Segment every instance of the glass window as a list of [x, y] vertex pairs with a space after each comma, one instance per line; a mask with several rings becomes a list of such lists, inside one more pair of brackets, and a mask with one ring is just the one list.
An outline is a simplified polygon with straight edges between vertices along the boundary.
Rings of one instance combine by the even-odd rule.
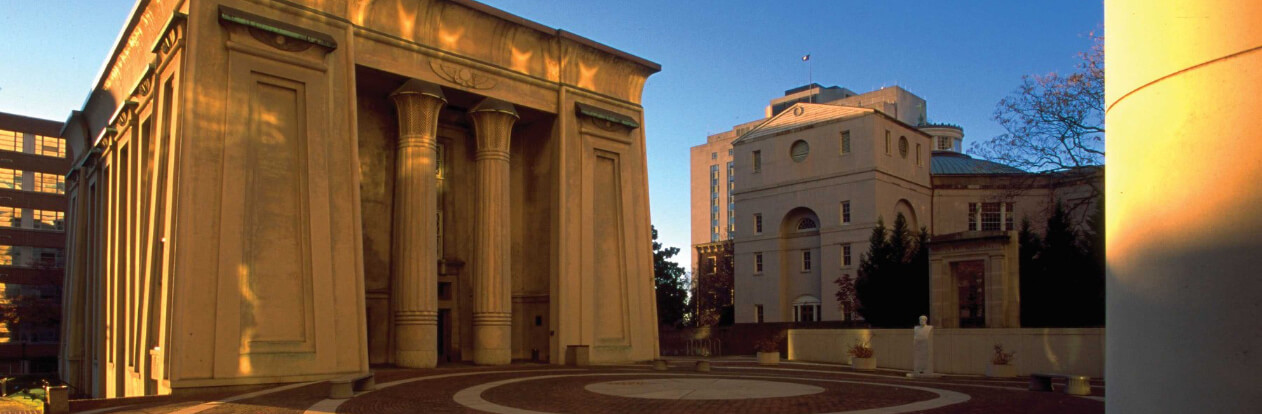
[[843, 261], [843, 266], [851, 266], [852, 261], [851, 260], [851, 244], [846, 243], [842, 245]]
[[35, 138], [36, 139], [35, 154], [40, 155], [63, 158], [66, 156], [65, 151], [65, 141], [60, 138], [36, 135]]
[[63, 176], [56, 174], [52, 174], [36, 172], [35, 175], [35, 191], [49, 193], [64, 194], [64, 189], [65, 185]]
[[762, 218], [761, 214], [754, 214], [754, 220], [755, 234], [761, 234], [763, 230], [762, 222]]
[[996, 231], [1001, 230], [1000, 226], [1001, 220], [1000, 203], [992, 202], [982, 203], [981, 220], [981, 230], [986, 231]]
[[20, 261], [20, 255], [18, 249], [14, 246], [0, 245], [0, 265], [5, 265], [10, 266], [14, 265], [15, 261]]
[[805, 295], [794, 301], [794, 318], [795, 322], [811, 322], [819, 320], [821, 302], [816, 297]]
[[904, 136], [900, 136], [900, 139], [898, 143], [898, 147], [901, 157], [906, 159], [909, 151], [909, 143], [908, 139]]
[[755, 304], [755, 323], [760, 323], [764, 322], [764, 318], [763, 305], [759, 304]]
[[969, 203], [968, 212], [968, 230], [973, 231], [977, 230], [977, 203]]
[[1004, 224], [1005, 230], [1011, 231], [1014, 230], [1013, 209], [1013, 203], [1004, 203], [1004, 208], [1005, 212], [1004, 217]]
[[23, 189], [22, 183], [23, 171], [3, 168], [0, 168], [0, 188], [4, 189], [19, 190]]
[[885, 153], [888, 155], [892, 154], [891, 153], [891, 134], [889, 130], [885, 130]]
[[812, 269], [811, 258], [810, 250], [801, 250], [802, 262], [802, 271], [809, 271]]
[[804, 161], [809, 153], [809, 145], [803, 140], [799, 140], [794, 142], [791, 146], [791, 156], [794, 162], [800, 162]]
[[847, 199], [847, 201], [841, 201], [841, 220], [843, 224], [849, 224], [851, 221], [850, 207], [850, 203]]
[[841, 150], [841, 154], [847, 154], [851, 152], [850, 142], [851, 140], [850, 130], [846, 130], [841, 132], [841, 141], [840, 146]]
[[761, 151], [755, 150], [757, 151], [753, 151], [753, 160], [752, 158], [753, 166], [753, 173], [757, 173], [761, 171]]
[[63, 230], [64, 212], [47, 210], [33, 210], [34, 229]]
[[0, 150], [20, 152], [23, 150], [22, 135], [23, 134], [12, 131], [4, 130], [0, 130]]
[[755, 257], [754, 270], [755, 273], [763, 273], [763, 254], [760, 252], [757, 253], [755, 253]]
[[712, 152], [711, 155], [711, 159], [713, 160], [717, 159], [717, 154], [716, 152]]
[[5, 227], [15, 227], [13, 228], [21, 227], [21, 221], [22, 209], [14, 207], [4, 206], [0, 206], [0, 226]]
[[937, 136], [937, 149], [942, 150], [950, 150], [952, 146], [951, 142], [951, 138], [946, 136]]
[[817, 223], [813, 219], [807, 218], [803, 218], [798, 222], [797, 230], [813, 230], [818, 227]]

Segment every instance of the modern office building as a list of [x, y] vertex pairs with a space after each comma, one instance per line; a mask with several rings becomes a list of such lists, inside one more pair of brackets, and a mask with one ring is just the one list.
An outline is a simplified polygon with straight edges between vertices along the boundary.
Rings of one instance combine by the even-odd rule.
[[64, 222], [67, 203], [64, 178], [70, 164], [65, 143], [61, 137], [62, 123], [0, 112], [0, 309], [0, 374], [55, 371], [59, 328], [56, 322], [60, 317], [62, 285], [65, 263], [65, 231]]
[[[856, 278], [859, 264], [878, 219], [889, 227], [900, 213], [911, 229], [924, 228], [933, 237], [930, 252], [931, 324], [946, 327], [1019, 327], [1020, 297], [1015, 229], [1027, 217], [1038, 230], [1057, 200], [1089, 211], [1101, 189], [1102, 172], [1096, 169], [1036, 174], [962, 154], [964, 130], [956, 125], [926, 123], [926, 101], [896, 86], [858, 95], [844, 88], [811, 86], [789, 90], [767, 107], [768, 117], [710, 137], [705, 144], [692, 148], [693, 190], [692, 199], [694, 258], [731, 239], [735, 274], [735, 323], [847, 320], [857, 317], [852, 310], [842, 309], [836, 300], [838, 277]], [[709, 192], [696, 179], [707, 167], [711, 170]]]
[[63, 378], [83, 391], [106, 397], [158, 394], [199, 387], [306, 381], [368, 371], [371, 363], [426, 368], [447, 360], [493, 365], [519, 360], [608, 363], [649, 360], [658, 356], [651, 253], [641, 88], [661, 66], [563, 30], [550, 28], [469, 0], [298, 2], [140, 0], [133, 11], [83, 109], [72, 114], [65, 136], [76, 157], [67, 182], [71, 203]]

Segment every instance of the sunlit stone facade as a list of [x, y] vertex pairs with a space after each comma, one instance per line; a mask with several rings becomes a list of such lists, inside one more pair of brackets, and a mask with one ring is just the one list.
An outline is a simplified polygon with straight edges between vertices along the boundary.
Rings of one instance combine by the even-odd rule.
[[109, 397], [168, 393], [194, 387], [303, 381], [367, 371], [371, 363], [425, 368], [449, 360], [501, 365], [517, 359], [565, 364], [568, 355], [586, 351], [594, 364], [647, 360], [657, 355], [641, 91], [658, 65], [564, 31], [549, 28], [469, 0], [263, 2], [250, 0], [139, 1], [85, 106], [71, 117], [66, 135], [76, 157], [68, 182], [72, 199], [67, 290], [75, 291], [64, 320], [66, 347], [62, 377], [90, 395]]

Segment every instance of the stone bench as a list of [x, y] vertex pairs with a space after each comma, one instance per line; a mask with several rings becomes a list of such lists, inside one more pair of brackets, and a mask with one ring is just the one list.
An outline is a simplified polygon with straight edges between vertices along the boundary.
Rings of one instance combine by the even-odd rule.
[[1034, 391], [1053, 391], [1053, 386], [1052, 382], [1053, 378], [1062, 378], [1066, 380], [1066, 386], [1064, 390], [1065, 394], [1078, 395], [1088, 395], [1091, 393], [1089, 381], [1091, 377], [1083, 375], [1079, 375], [1048, 373], [1032, 373], [1030, 377], [1029, 390]]
[[329, 399], [348, 399], [354, 396], [356, 392], [370, 391], [375, 389], [375, 381], [373, 372], [354, 374], [336, 378], [329, 380], [331, 386], [329, 394]]

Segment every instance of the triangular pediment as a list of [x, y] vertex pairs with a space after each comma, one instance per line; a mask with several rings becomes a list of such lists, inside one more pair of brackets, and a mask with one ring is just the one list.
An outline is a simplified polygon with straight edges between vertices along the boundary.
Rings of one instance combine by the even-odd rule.
[[814, 124], [838, 119], [855, 117], [875, 113], [874, 109], [858, 107], [807, 103], [797, 103], [752, 129], [733, 142], [733, 144], [745, 142]]

